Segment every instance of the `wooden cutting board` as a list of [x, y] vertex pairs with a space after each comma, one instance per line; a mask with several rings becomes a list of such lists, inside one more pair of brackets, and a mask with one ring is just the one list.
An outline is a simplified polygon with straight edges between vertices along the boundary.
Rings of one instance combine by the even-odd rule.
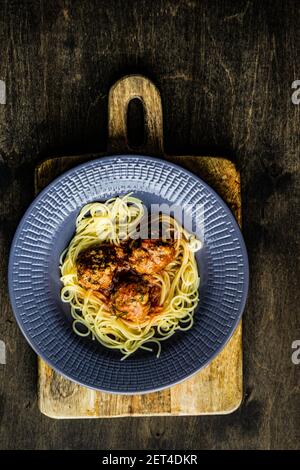
[[[38, 361], [38, 399], [40, 411], [51, 418], [96, 418], [130, 416], [223, 414], [232, 412], [240, 405], [242, 398], [242, 326], [241, 321], [232, 337], [223, 350], [207, 367], [191, 378], [169, 389], [153, 393], [129, 396], [110, 394], [87, 389], [66, 379], [52, 369], [39, 357]], [[157, 155], [188, 169], [210, 184], [228, 204], [240, 225], [241, 218], [240, 175], [233, 163], [224, 158], [200, 156], [166, 156], [163, 147], [163, 118], [160, 94], [154, 84], [144, 77], [136, 75], [122, 78], [110, 90], [108, 104], [108, 150], [105, 154], [58, 157], [46, 160], [37, 167], [35, 173], [35, 189], [37, 193], [59, 175], [68, 169], [80, 163], [104, 155], [126, 153], [135, 153]], [[127, 137], [127, 110], [129, 102], [138, 97], [143, 103], [145, 115], [146, 144], [141, 148], [133, 150], [129, 147]]]

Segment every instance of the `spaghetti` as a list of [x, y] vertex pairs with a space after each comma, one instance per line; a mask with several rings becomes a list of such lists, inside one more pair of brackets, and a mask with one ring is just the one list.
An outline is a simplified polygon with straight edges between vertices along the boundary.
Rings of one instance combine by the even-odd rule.
[[156, 344], [158, 349], [157, 357], [161, 350], [161, 342], [169, 338], [178, 330], [188, 331], [193, 325], [193, 317], [198, 301], [199, 278], [195, 254], [201, 247], [201, 242], [184, 229], [175, 219], [167, 215], [161, 215], [160, 219], [169, 225], [174, 241], [174, 256], [170, 263], [160, 271], [154, 273], [151, 277], [151, 286], [155, 286], [159, 296], [156, 307], [141, 321], [135, 322], [115, 312], [108, 297], [94, 290], [83, 287], [80, 283], [78, 277], [77, 261], [80, 254], [90, 247], [101, 244], [109, 244], [117, 247], [122, 245], [124, 239], [129, 241], [136, 233], [144, 215], [144, 207], [142, 201], [130, 195], [111, 199], [103, 203], [96, 202], [84, 206], [76, 220], [76, 232], [69, 245], [60, 258], [61, 279], [63, 286], [61, 293], [61, 300], [70, 304], [74, 331], [80, 336], [91, 336], [107, 348], [116, 349], [122, 353], [124, 359], [139, 349], [152, 351], [151, 344]]

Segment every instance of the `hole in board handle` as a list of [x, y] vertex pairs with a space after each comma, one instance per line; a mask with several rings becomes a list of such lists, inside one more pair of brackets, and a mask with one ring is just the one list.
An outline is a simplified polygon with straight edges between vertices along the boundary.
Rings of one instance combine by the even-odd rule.
[[127, 111], [127, 120], [126, 124], [127, 128], [127, 138], [129, 147], [133, 149], [137, 149], [141, 147], [145, 144], [146, 139], [145, 124], [146, 124], [145, 117], [145, 112], [143, 103], [140, 98], [137, 97], [130, 100], [128, 104]]

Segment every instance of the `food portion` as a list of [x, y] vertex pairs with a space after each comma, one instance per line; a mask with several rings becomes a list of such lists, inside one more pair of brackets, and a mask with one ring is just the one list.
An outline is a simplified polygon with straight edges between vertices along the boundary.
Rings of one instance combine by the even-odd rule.
[[104, 203], [93, 203], [84, 207], [77, 218], [75, 235], [61, 257], [61, 278], [63, 285], [61, 296], [62, 300], [70, 304], [74, 331], [81, 336], [91, 335], [106, 347], [120, 350], [125, 358], [139, 349], [151, 350], [148, 345], [156, 344], [160, 353], [161, 341], [173, 335], [176, 330], [186, 330], [192, 326], [194, 310], [198, 302], [199, 277], [194, 253], [201, 247], [201, 243], [191, 235], [170, 216], [160, 215], [161, 219], [169, 225], [169, 237], [134, 239], [144, 214], [143, 205], [139, 199], [127, 195], [121, 198], [112, 199]]
[[173, 242], [160, 239], [146, 239], [140, 241], [139, 245], [133, 249], [129, 259], [132, 267], [137, 273], [150, 275], [161, 272], [175, 257], [175, 247]]
[[119, 268], [124, 264], [125, 254], [123, 248], [108, 244], [103, 244], [101, 245], [96, 245], [86, 249], [84, 251], [80, 252], [76, 260], [76, 265], [79, 285], [84, 288], [95, 290], [108, 290], [112, 288], [114, 276]]
[[151, 309], [150, 292], [152, 287], [142, 277], [132, 276], [116, 284], [116, 286], [112, 295], [112, 308], [116, 315], [117, 316], [136, 323], [145, 321], [147, 319]]
[[92, 246], [80, 252], [76, 260], [78, 283], [81, 287], [107, 296], [111, 304], [112, 310], [116, 315], [135, 323], [145, 321], [151, 313], [157, 311], [158, 298], [160, 290], [152, 276], [162, 271], [175, 257], [175, 251], [174, 242], [163, 241], [159, 239], [149, 239], [141, 241], [138, 245], [130, 239], [121, 246], [105, 243]]

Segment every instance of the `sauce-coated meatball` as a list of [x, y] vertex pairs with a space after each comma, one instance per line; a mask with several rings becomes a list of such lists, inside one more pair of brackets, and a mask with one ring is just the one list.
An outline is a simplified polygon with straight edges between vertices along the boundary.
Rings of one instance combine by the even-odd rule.
[[112, 295], [112, 301], [113, 309], [117, 315], [127, 320], [130, 320], [134, 322], [141, 322], [146, 319], [151, 307], [150, 302], [150, 289], [148, 283], [144, 281], [140, 278], [136, 277], [137, 278], [130, 278], [127, 280], [121, 281], [116, 287]]
[[142, 274], [152, 275], [161, 271], [174, 259], [175, 255], [175, 248], [173, 243], [168, 241], [164, 241], [160, 239], [146, 239], [141, 241], [139, 246], [133, 249], [131, 254], [129, 258], [129, 261], [132, 267], [137, 273]]
[[86, 289], [99, 290], [106, 290], [112, 287], [113, 278], [117, 270], [124, 264], [126, 255], [122, 247], [118, 247], [108, 244], [103, 244], [90, 247], [80, 253], [76, 261], [78, 280], [79, 284]]

